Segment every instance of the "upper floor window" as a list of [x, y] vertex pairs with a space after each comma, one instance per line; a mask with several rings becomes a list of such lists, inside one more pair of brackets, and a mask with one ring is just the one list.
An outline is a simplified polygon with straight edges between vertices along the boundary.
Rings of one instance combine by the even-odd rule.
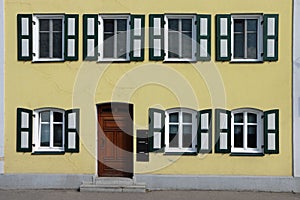
[[70, 15], [64, 14], [60, 15], [54, 14], [49, 15], [43, 14], [34, 15], [30, 14], [18, 14], [17, 18], [18, 20], [18, 60], [27, 61], [39, 62], [56, 61], [61, 61], [70, 60], [68, 61], [78, 60], [78, 15]]
[[193, 110], [189, 109], [179, 108], [181, 109], [171, 109], [166, 111], [165, 126], [165, 136], [166, 152], [196, 152], [197, 134], [197, 112]]
[[166, 15], [165, 18], [166, 23], [165, 28], [165, 37], [166, 35], [165, 44], [165, 55], [166, 53], [165, 61], [196, 61], [196, 26], [195, 22], [197, 18], [193, 15], [189, 16]]
[[232, 116], [231, 139], [231, 152], [248, 153], [263, 153], [263, 112], [258, 110], [250, 109], [238, 109], [231, 112]]

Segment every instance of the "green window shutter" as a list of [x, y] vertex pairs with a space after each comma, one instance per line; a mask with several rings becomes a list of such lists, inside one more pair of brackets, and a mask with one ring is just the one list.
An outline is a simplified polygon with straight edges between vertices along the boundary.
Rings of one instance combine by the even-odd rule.
[[65, 152], [69, 152], [78, 153], [79, 151], [80, 142], [79, 141], [80, 139], [79, 134], [80, 126], [79, 128], [80, 118], [80, 110], [78, 109], [74, 109], [70, 110], [66, 110], [65, 113]]
[[211, 16], [209, 15], [197, 15], [197, 60], [200, 61], [210, 61], [211, 57]]
[[211, 153], [212, 151], [212, 126], [211, 122], [212, 110], [210, 109], [206, 110], [202, 110], [198, 112], [198, 121], [197, 140], [197, 152], [200, 153]]
[[271, 110], [264, 112], [264, 152], [267, 154], [278, 154], [279, 152], [279, 110], [277, 109], [273, 110]]
[[152, 152], [160, 149], [164, 147], [164, 138], [165, 130], [164, 132], [165, 126], [165, 111], [157, 109], [151, 108], [149, 110], [149, 152]]
[[263, 35], [264, 33], [263, 46], [264, 53], [263, 55], [264, 61], [277, 61], [278, 59], [278, 25], [279, 15], [277, 14], [265, 14], [264, 17], [264, 26]]
[[18, 46], [18, 60], [21, 61], [31, 61], [32, 59], [32, 15], [30, 14], [18, 14], [17, 17], [17, 28], [18, 38], [17, 42]]
[[150, 14], [149, 17], [149, 27], [150, 25], [149, 34], [149, 38], [150, 36], [149, 43], [149, 60], [157, 61], [160, 60], [164, 60], [164, 23], [165, 25], [164, 19], [164, 15], [160, 14]]
[[131, 15], [131, 24], [130, 22], [131, 28], [131, 33], [130, 31], [131, 39], [131, 43], [130, 60], [133, 61], [143, 61], [144, 59], [144, 34], [145, 20], [145, 16], [143, 15]]
[[17, 152], [32, 152], [32, 110], [30, 110], [22, 108], [17, 108], [17, 148], [16, 146]]
[[215, 153], [230, 153], [231, 151], [231, 112], [227, 110], [221, 109], [216, 109], [215, 112]]
[[71, 15], [67, 14], [69, 15], [65, 15], [65, 41], [65, 60], [70, 61], [74, 61], [78, 60], [78, 20], [79, 16], [77, 15]]
[[219, 14], [217, 15], [216, 16], [216, 32], [217, 30], [216, 37], [216, 60], [219, 61], [230, 61], [231, 57], [231, 15], [223, 15]]
[[83, 59], [86, 61], [96, 61], [98, 57], [98, 32], [98, 15], [94, 14], [86, 14], [84, 15], [83, 16]]

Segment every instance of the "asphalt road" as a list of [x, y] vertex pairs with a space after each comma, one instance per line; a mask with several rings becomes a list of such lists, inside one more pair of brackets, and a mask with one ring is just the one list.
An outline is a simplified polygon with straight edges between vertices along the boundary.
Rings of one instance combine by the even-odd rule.
[[219, 191], [155, 191], [144, 193], [105, 193], [83, 192], [78, 192], [74, 190], [0, 190], [0, 200], [172, 200], [193, 200], [197, 199], [202, 200], [296, 200], [300, 199], [300, 194], [286, 193], [274, 193], [252, 192], [241, 192]]

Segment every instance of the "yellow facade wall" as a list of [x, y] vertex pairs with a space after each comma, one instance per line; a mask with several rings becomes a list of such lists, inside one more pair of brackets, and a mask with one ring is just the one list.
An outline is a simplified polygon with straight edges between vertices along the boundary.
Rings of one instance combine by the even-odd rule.
[[[5, 173], [30, 173], [97, 174], [97, 157], [97, 133], [96, 104], [113, 101], [134, 103], [134, 115], [135, 129], [148, 129], [148, 107], [154, 107], [165, 109], [176, 107], [188, 107], [197, 110], [212, 108], [222, 108], [231, 109], [249, 107], [265, 110], [277, 108], [280, 110], [280, 155], [266, 155], [262, 157], [250, 157], [244, 156], [234, 157], [227, 154], [213, 154], [193, 156], [168, 156], [157, 153], [151, 153], [149, 163], [135, 162], [135, 173], [166, 174], [239, 175], [292, 176], [292, 115], [291, 111], [292, 65], [291, 61], [292, 49], [292, 0], [277, 1], [261, 0], [248, 1], [230, 0], [226, 1], [220, 0], [207, 1], [203, 0], [174, 0], [170, 1], [162, 0], [145, 1], [139, 0], [110, 0], [92, 1], [68, 0], [62, 1], [54, 0], [50, 1], [30, 0], [5, 0], [5, 33], [6, 37], [5, 52]], [[149, 62], [147, 49], [145, 52], [145, 61], [113, 64], [90, 62], [82, 62], [82, 15], [91, 13], [122, 13], [145, 14], [146, 18], [145, 27], [148, 27], [148, 15], [156, 13], [196, 13], [211, 14], [212, 18], [212, 62], [200, 62], [191, 64], [183, 63], [175, 63]], [[279, 13], [279, 58], [278, 62], [250, 63], [241, 63], [215, 62], [215, 14], [225, 14], [228, 13]], [[75, 62], [45, 63], [17, 62], [17, 21], [16, 15], [21, 13], [60, 13], [79, 14], [79, 60]], [[53, 107], [66, 109], [73, 108], [80, 108], [81, 116], [80, 127], [81, 144], [79, 153], [60, 155], [34, 155], [16, 152], [16, 107], [35, 109], [45, 107]], [[146, 31], [145, 45], [148, 45], [148, 32]]]

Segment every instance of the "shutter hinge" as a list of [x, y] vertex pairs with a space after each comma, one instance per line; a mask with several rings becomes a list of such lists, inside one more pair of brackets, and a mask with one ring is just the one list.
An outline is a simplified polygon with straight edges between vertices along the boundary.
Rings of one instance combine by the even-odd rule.
[[261, 56], [264, 56], [264, 52], [263, 53], [262, 51]]
[[33, 115], [32, 115], [34, 119], [36, 116], [34, 113]]
[[264, 115], [262, 115], [261, 118], [262, 120], [264, 117]]
[[100, 52], [99, 51], [97, 55], [98, 55], [99, 58], [100, 56]]
[[33, 51], [32, 56], [36, 56], [36, 52], [35, 54]]
[[129, 21], [129, 25], [131, 25], [131, 21]]
[[98, 21], [98, 25], [101, 25], [101, 23], [102, 22]]
[[196, 26], [198, 21], [196, 19], [195, 24]]
[[261, 22], [261, 25], [265, 24], [264, 23], [263, 19]]
[[163, 25], [167, 24], [166, 23], [165, 19], [164, 21], [163, 19]]
[[33, 19], [32, 21], [32, 24], [35, 25], [36, 25], [36, 23]]

